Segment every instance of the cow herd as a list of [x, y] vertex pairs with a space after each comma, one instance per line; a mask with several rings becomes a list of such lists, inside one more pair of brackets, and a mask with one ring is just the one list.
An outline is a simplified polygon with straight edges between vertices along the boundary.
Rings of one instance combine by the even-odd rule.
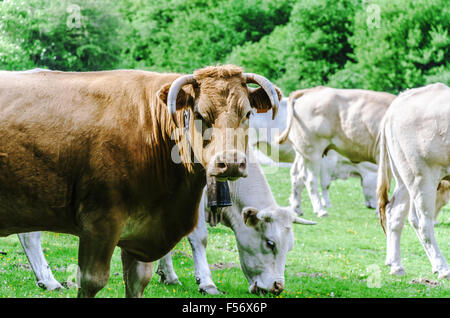
[[[202, 293], [219, 294], [212, 278], [206, 255], [207, 225], [223, 224], [234, 231], [241, 266], [251, 293], [262, 294], [269, 292], [277, 295], [283, 291], [286, 254], [294, 245], [293, 224], [313, 225], [317, 223], [302, 218], [301, 193], [305, 186], [317, 217], [328, 217], [329, 198], [328, 188], [332, 180], [358, 176], [361, 180], [366, 206], [377, 210], [381, 225], [386, 234], [386, 263], [394, 274], [405, 274], [400, 257], [400, 236], [407, 216], [425, 250], [434, 271], [441, 278], [450, 279], [450, 270], [433, 234], [436, 214], [450, 199], [450, 88], [440, 83], [407, 90], [398, 95], [357, 89], [338, 89], [322, 86], [294, 91], [286, 99], [278, 88], [261, 75], [244, 72], [238, 65], [207, 66], [188, 75], [130, 70], [91, 72], [62, 72], [36, 69], [22, 72], [0, 72], [0, 237], [17, 233], [40, 286], [49, 290], [62, 287], [52, 274], [40, 247], [40, 231], [52, 231], [79, 236], [79, 297], [94, 297], [108, 282], [112, 253], [116, 246], [120, 247], [126, 297], [141, 297], [152, 276], [154, 261], [159, 260], [157, 271], [164, 283], [180, 283], [172, 265], [170, 250], [186, 235], [193, 249], [196, 280]], [[264, 163], [281, 165], [261, 152], [263, 144], [292, 156], [291, 173], [292, 191], [287, 208], [276, 203], [260, 165]], [[229, 188], [230, 206], [214, 208], [209, 200], [216, 190], [214, 183], [225, 183]], [[396, 180], [392, 198], [388, 196], [391, 180]]]

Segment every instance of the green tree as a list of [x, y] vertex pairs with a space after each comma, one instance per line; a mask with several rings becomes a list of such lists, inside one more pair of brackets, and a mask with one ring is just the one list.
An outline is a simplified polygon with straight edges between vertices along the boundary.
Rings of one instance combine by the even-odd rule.
[[32, 68], [34, 65], [25, 52], [18, 44], [10, 42], [8, 37], [0, 36], [0, 70], [12, 70], [25, 69]]
[[[397, 93], [403, 89], [421, 86], [433, 81], [439, 80], [449, 83], [450, 62], [450, 37], [448, 33], [450, 28], [450, 8], [445, 0], [381, 0], [372, 2], [356, 14], [354, 35], [350, 38], [350, 42], [354, 48], [352, 59], [356, 62], [347, 64], [344, 69], [331, 80], [337, 84], [341, 80], [341, 86], [355, 86], [363, 88]], [[379, 24], [371, 25], [369, 5], [373, 8], [378, 8], [379, 16]]]
[[[2, 46], [7, 46], [11, 53], [6, 53], [9, 57], [2, 59], [0, 67], [7, 69], [18, 69], [29, 68], [30, 64], [35, 66], [53, 69], [78, 71], [89, 70], [112, 69], [119, 63], [122, 47], [121, 31], [122, 27], [121, 17], [115, 7], [115, 1], [68, 0], [56, 1], [34, 0], [26, 1], [3, 1], [0, 10], [1, 19], [0, 24], [0, 42]], [[15, 58], [11, 57], [12, 50], [21, 53]]]
[[248, 43], [242, 47], [236, 47], [227, 59], [230, 61], [235, 62], [267, 76], [281, 87], [286, 94], [293, 90], [327, 83], [330, 76], [342, 68], [349, 59], [349, 53], [354, 52], [349, 40], [353, 33], [353, 21], [355, 12], [360, 6], [360, 1], [354, 0], [335, 1], [331, 0], [308, 0], [299, 2], [294, 5], [288, 24], [278, 27], [269, 35], [264, 37], [257, 43]]
[[124, 14], [132, 26], [127, 36], [129, 47], [124, 56], [124, 60], [129, 67], [144, 67], [159, 70], [183, 72], [190, 72], [194, 69], [224, 61], [225, 57], [230, 53], [233, 47], [260, 40], [265, 35], [270, 33], [277, 25], [287, 23], [291, 7], [291, 0], [282, 0], [275, 2], [267, 0], [175, 0], [163, 2], [156, 2], [148, 0], [141, 0], [134, 2], [126, 2], [123, 7]]
[[286, 45], [286, 41], [288, 34], [288, 26], [284, 25], [280, 25], [275, 28], [273, 32], [265, 36], [258, 42], [248, 42], [241, 46], [236, 46], [226, 59], [226, 62], [245, 66], [246, 71], [257, 73], [275, 81], [281, 77], [286, 73], [286, 67], [285, 62], [289, 54], [289, 49]]
[[349, 38], [353, 35], [354, 29], [353, 23], [355, 12], [360, 8], [360, 0], [347, 0], [339, 1], [329, 0], [311, 1], [299, 1], [292, 10], [286, 47], [289, 53], [286, 59], [286, 72], [279, 80], [280, 84], [288, 90], [291, 90], [325, 84], [329, 81], [330, 76], [343, 67], [349, 59], [349, 54], [353, 52], [353, 48], [349, 42]]

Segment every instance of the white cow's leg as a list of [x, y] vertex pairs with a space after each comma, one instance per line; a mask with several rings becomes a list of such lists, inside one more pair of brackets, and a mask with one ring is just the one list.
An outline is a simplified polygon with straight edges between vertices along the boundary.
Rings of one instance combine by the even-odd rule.
[[386, 213], [386, 265], [391, 267], [390, 273], [394, 275], [404, 275], [405, 273], [404, 268], [401, 263], [401, 254], [400, 247], [401, 235], [409, 207], [409, 195], [407, 189], [403, 184], [398, 184], [402, 181], [399, 181], [390, 202], [387, 206]]
[[160, 276], [160, 282], [171, 285], [169, 284], [177, 284], [181, 285], [181, 283], [178, 278], [178, 277], [174, 271], [173, 266], [172, 258], [171, 256], [171, 252], [168, 252], [164, 257], [159, 260], [157, 269], [156, 273]]
[[[419, 230], [419, 217], [417, 212], [415, 206], [414, 202], [412, 202], [410, 207], [409, 218], [409, 222], [415, 231], [420, 241], [422, 241], [422, 239], [420, 237], [421, 234]], [[425, 249], [427, 256], [429, 259], [430, 257], [428, 250]]]
[[322, 193], [322, 199], [321, 201], [322, 205], [328, 208], [332, 206], [330, 201], [328, 189], [329, 189], [331, 182], [331, 177], [323, 165], [322, 164], [321, 171], [321, 178], [320, 178]]
[[410, 189], [411, 198], [414, 198], [414, 205], [418, 220], [418, 225], [416, 229], [416, 232], [424, 248], [431, 263], [433, 272], [437, 272], [440, 278], [445, 278], [450, 279], [450, 270], [444, 257], [438, 247], [434, 233], [434, 217], [435, 213], [436, 191], [437, 185], [433, 182], [429, 175], [425, 174], [423, 175], [427, 177], [417, 177], [413, 185]]
[[329, 216], [325, 208], [322, 204], [319, 190], [318, 185], [318, 181], [320, 177], [321, 156], [316, 156], [310, 160], [303, 158], [304, 159], [299, 161], [300, 170], [303, 169], [304, 182], [310, 198], [314, 213], [315, 213], [320, 217]]
[[41, 232], [31, 232], [25, 233], [18, 234], [19, 239], [35, 275], [37, 280], [36, 284], [40, 287], [49, 290], [53, 290], [59, 288], [63, 288], [61, 284], [55, 279], [47, 262], [42, 251], [41, 242]]
[[205, 219], [204, 205], [201, 201], [199, 209], [198, 223], [196, 227], [192, 233], [187, 237], [192, 247], [195, 267], [195, 273], [196, 281], [199, 285], [199, 291], [203, 293], [212, 294], [221, 294], [212, 280], [212, 276], [207, 259], [206, 251], [207, 239], [207, 227]]
[[303, 178], [300, 171], [298, 163], [300, 154], [296, 153], [296, 156], [293, 164], [290, 169], [291, 185], [291, 194], [289, 200], [290, 205], [295, 212], [299, 215], [303, 215], [301, 207], [301, 195], [304, 187]]
[[144, 291], [146, 287], [150, 281], [152, 276], [153, 262], [143, 262], [139, 261], [123, 249], [121, 249], [121, 255], [123, 267], [123, 274], [125, 285], [126, 297], [141, 298]]
[[365, 206], [371, 209], [376, 209], [377, 207], [376, 192], [376, 183], [377, 175], [375, 174], [370, 174], [366, 175], [361, 175], [361, 185], [363, 190], [363, 194], [365, 199]]

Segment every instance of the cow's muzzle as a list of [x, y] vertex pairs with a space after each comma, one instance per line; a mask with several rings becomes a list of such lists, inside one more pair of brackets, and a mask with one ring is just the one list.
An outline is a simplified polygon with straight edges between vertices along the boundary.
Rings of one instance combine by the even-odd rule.
[[279, 295], [284, 289], [284, 287], [282, 283], [278, 282], [274, 282], [274, 283], [270, 291], [272, 294]]
[[253, 294], [257, 294], [263, 296], [269, 292], [275, 295], [279, 295], [284, 289], [283, 283], [279, 282], [274, 282], [271, 289], [269, 290], [265, 289], [257, 285], [257, 282], [254, 283], [254, 284], [250, 286], [250, 292]]
[[241, 177], [247, 177], [247, 160], [245, 154], [239, 151], [233, 150], [229, 151], [223, 152], [215, 156], [209, 166], [208, 171], [208, 176], [213, 177], [220, 181], [228, 180], [233, 181]]

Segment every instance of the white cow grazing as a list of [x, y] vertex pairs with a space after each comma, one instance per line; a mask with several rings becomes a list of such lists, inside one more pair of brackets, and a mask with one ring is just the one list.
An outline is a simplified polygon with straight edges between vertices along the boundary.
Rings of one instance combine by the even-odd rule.
[[[260, 167], [251, 156], [248, 166], [248, 177], [229, 183], [233, 206], [222, 209], [220, 213], [220, 222], [224, 225], [231, 228], [234, 232], [239, 253], [241, 267], [250, 285], [249, 291], [253, 293], [268, 292], [278, 294], [284, 289], [284, 274], [286, 254], [293, 247], [294, 239], [292, 228], [292, 223], [312, 225], [317, 223], [299, 218], [290, 208], [279, 207], [276, 202]], [[196, 279], [199, 284], [199, 290], [210, 294], [219, 293], [211, 278], [211, 274], [206, 256], [207, 229], [205, 219], [205, 209], [209, 214], [204, 193], [199, 210], [199, 222], [193, 233], [188, 237], [192, 247], [195, 265]], [[178, 279], [173, 269], [170, 253], [161, 259], [157, 271], [166, 283], [177, 283]]]
[[[407, 215], [432, 265], [432, 271], [438, 274], [439, 278], [445, 278], [450, 279], [450, 271], [446, 261], [439, 249], [434, 234], [434, 222], [436, 211], [437, 189], [445, 190], [445, 184], [439, 187], [441, 180], [450, 180], [450, 88], [443, 84], [437, 83], [423, 87], [406, 91], [396, 98], [387, 111], [381, 127], [380, 146], [380, 159], [378, 176], [377, 195], [379, 204], [380, 220], [387, 237], [386, 264], [391, 267], [390, 273], [400, 275], [405, 273], [400, 256], [400, 241], [402, 229]], [[392, 198], [389, 203], [388, 196], [391, 172], [395, 179], [396, 185]]]
[[301, 214], [301, 203], [298, 199], [304, 185], [310, 197], [314, 212], [320, 217], [328, 215], [318, 190], [318, 183], [321, 173], [323, 155], [332, 149], [336, 151], [354, 163], [366, 162], [377, 163], [378, 153], [378, 138], [379, 126], [386, 110], [396, 95], [386, 93], [355, 89], [337, 89], [320, 86], [314, 88], [296, 91], [290, 94], [288, 105], [288, 112], [287, 127], [278, 139], [278, 143], [283, 143], [289, 139], [296, 152], [294, 163], [291, 169], [292, 195], [291, 203], [297, 213]]

